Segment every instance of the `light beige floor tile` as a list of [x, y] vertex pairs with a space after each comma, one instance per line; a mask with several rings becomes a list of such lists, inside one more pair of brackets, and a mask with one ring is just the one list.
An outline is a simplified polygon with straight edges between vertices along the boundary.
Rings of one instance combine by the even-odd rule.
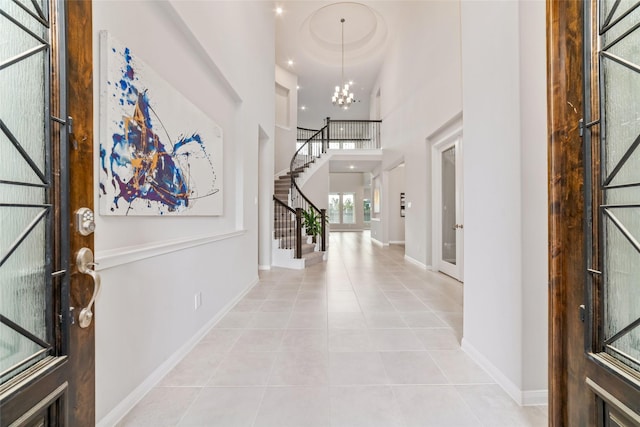
[[119, 427], [163, 427], [176, 426], [188, 408], [196, 398], [200, 392], [202, 388], [190, 387], [162, 387], [152, 389], [133, 410], [128, 413], [117, 425]]
[[212, 353], [206, 347], [200, 346], [196, 346], [187, 356], [160, 381], [159, 386], [204, 386], [208, 381], [215, 371], [220, 362], [224, 359], [227, 353]]
[[424, 347], [411, 329], [369, 329], [369, 335], [375, 347], [379, 351], [383, 351], [424, 350]]
[[496, 384], [480, 385], [457, 386], [456, 389], [482, 423], [483, 426], [508, 427], [541, 427], [546, 426], [547, 420], [543, 413], [535, 407], [521, 407]]
[[347, 290], [338, 290], [328, 289], [327, 293], [327, 297], [329, 302], [336, 302], [340, 301], [351, 302], [355, 302], [357, 301], [355, 292], [351, 289]]
[[432, 311], [441, 312], [462, 312], [462, 306], [453, 300], [447, 297], [442, 297], [440, 298], [436, 298], [426, 299], [423, 301]]
[[375, 352], [330, 352], [329, 356], [330, 379], [331, 385], [352, 385], [375, 384], [388, 384], [389, 381], [381, 359], [379, 353]]
[[362, 313], [328, 313], [328, 327], [331, 329], [366, 329], [367, 325], [364, 317]]
[[429, 312], [432, 310], [414, 296], [410, 298], [402, 299], [396, 299], [391, 301], [391, 303], [398, 312]]
[[381, 313], [390, 312], [394, 313], [396, 310], [392, 303], [388, 299], [384, 299], [377, 297], [373, 298], [363, 297], [358, 299], [359, 300], [362, 311], [366, 313]]
[[449, 382], [442, 372], [435, 363], [428, 353], [423, 351], [410, 351], [408, 352], [381, 352], [380, 354], [387, 374], [392, 384], [448, 384]]
[[[404, 248], [397, 245], [381, 248], [370, 243], [362, 233], [332, 233], [328, 261], [300, 271], [278, 268], [258, 272], [261, 280], [205, 337], [194, 349], [123, 421], [129, 426], [244, 426], [303, 427], [316, 425], [356, 427], [365, 426], [438, 426], [543, 427], [548, 421], [547, 407], [519, 407], [497, 386], [491, 378], [460, 349], [459, 342], [462, 336], [462, 284], [442, 274], [423, 270], [404, 261]], [[299, 352], [306, 348], [320, 351]], [[212, 383], [225, 384], [209, 388]]]
[[327, 331], [315, 329], [310, 330], [298, 329], [289, 329], [285, 331], [279, 351], [292, 351], [296, 352], [319, 351], [327, 352]]
[[[216, 323], [215, 328], [222, 329], [233, 329], [238, 328], [242, 329], [247, 327], [253, 316], [253, 312], [232, 312], [227, 313], [221, 320]], [[259, 303], [262, 304], [262, 302]]]
[[390, 290], [406, 290], [406, 289], [403, 284], [398, 281], [394, 280], [390, 281], [386, 281], [382, 280], [378, 285], [379, 288], [385, 291]]
[[329, 313], [338, 312], [342, 312], [357, 313], [361, 312], [360, 306], [356, 300], [352, 301], [329, 301], [327, 306]]
[[404, 425], [394, 396], [390, 387], [386, 386], [353, 386], [349, 387], [330, 387], [331, 415], [331, 427], [399, 427]]
[[213, 353], [218, 352], [225, 352], [230, 350], [243, 332], [241, 329], [222, 329], [212, 328], [205, 336], [196, 347], [206, 348], [208, 351]]
[[293, 312], [300, 313], [300, 312], [309, 313], [327, 313], [327, 305], [326, 301], [322, 300], [297, 300], [293, 307]]
[[269, 385], [304, 385], [315, 386], [328, 385], [329, 381], [328, 360], [328, 354], [325, 352], [285, 352], [278, 353], [269, 380]]
[[236, 427], [251, 427], [254, 420], [264, 393], [264, 387], [244, 387], [240, 388], [230, 387], [213, 387], [211, 388], [204, 388], [178, 425], [180, 427], [196, 427], [213, 426]]
[[412, 293], [408, 290], [385, 290], [384, 294], [390, 301], [397, 300], [410, 299], [415, 298]]
[[247, 386], [266, 385], [276, 354], [271, 352], [229, 352], [227, 356], [218, 366], [207, 385], [210, 386]]
[[264, 312], [291, 312], [294, 304], [294, 300], [265, 300], [261, 307], [260, 307], [259, 311]]
[[379, 312], [365, 312], [365, 317], [368, 327], [372, 329], [391, 329], [408, 328], [401, 314], [396, 312], [385, 313]]
[[325, 283], [320, 282], [316, 282], [314, 283], [303, 283], [300, 288], [301, 291], [319, 291], [326, 292], [327, 286]]
[[294, 290], [272, 290], [267, 297], [265, 301], [271, 301], [275, 300], [280, 301], [295, 301], [298, 295], [298, 289]]
[[297, 299], [300, 300], [305, 300], [322, 301], [326, 300], [327, 296], [325, 291], [319, 290], [299, 290]]
[[456, 391], [453, 386], [393, 386], [393, 391], [400, 408], [404, 421], [408, 427], [477, 427], [481, 424], [467, 406], [462, 398]]
[[271, 287], [263, 286], [265, 285], [258, 284], [248, 292], [245, 296], [243, 300], [247, 301], [252, 300], [257, 300], [264, 301], [272, 290]]
[[445, 322], [441, 320], [438, 316], [431, 312], [408, 312], [400, 314], [407, 325], [412, 328], [432, 328], [445, 327], [447, 326]]
[[462, 350], [433, 350], [428, 352], [452, 384], [463, 384], [494, 383], [493, 379]]
[[328, 350], [334, 352], [343, 352], [374, 351], [375, 349], [366, 329], [331, 329], [329, 332]]
[[244, 312], [251, 313], [257, 311], [263, 303], [263, 299], [247, 299], [245, 298], [236, 304], [231, 311], [231, 313], [237, 312], [244, 313]]
[[255, 422], [254, 427], [324, 427], [329, 426], [329, 396], [328, 387], [268, 387], [266, 391]]
[[287, 329], [327, 329], [327, 314], [321, 312], [315, 313], [293, 312], [287, 324]]
[[260, 312], [254, 313], [247, 326], [247, 328], [254, 329], [280, 329], [285, 328], [290, 318], [291, 313], [287, 312]]
[[413, 331], [426, 349], [431, 350], [456, 350], [460, 348], [460, 344], [454, 330], [447, 328], [414, 329]]
[[273, 286], [272, 291], [292, 291], [296, 292], [300, 289], [301, 285], [300, 281], [296, 280], [292, 280], [287, 282], [277, 283]]
[[273, 329], [255, 330], [245, 330], [231, 350], [235, 352], [260, 351], [276, 351], [279, 347], [281, 343], [284, 330]]
[[327, 282], [327, 286], [328, 290], [333, 291], [349, 291], [353, 289], [351, 282], [343, 280], [338, 281], [334, 281], [332, 280]]

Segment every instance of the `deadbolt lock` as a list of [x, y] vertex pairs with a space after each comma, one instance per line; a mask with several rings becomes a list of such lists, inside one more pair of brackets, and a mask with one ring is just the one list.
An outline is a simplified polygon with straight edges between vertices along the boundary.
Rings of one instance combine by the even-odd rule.
[[89, 208], [83, 207], [76, 211], [76, 229], [82, 236], [87, 236], [95, 231], [94, 212]]

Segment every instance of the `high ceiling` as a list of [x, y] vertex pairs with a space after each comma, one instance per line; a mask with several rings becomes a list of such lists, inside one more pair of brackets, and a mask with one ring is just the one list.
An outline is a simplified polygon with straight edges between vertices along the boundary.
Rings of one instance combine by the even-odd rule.
[[[401, 23], [402, 13], [408, 13], [412, 2], [398, 1], [372, 1], [348, 2], [303, 1], [277, 1], [276, 6], [282, 7], [282, 14], [276, 16], [276, 64], [298, 76], [298, 125], [310, 128], [321, 128], [326, 117], [337, 119], [369, 119], [369, 98], [380, 71], [383, 59], [395, 26]], [[341, 85], [341, 21], [344, 17], [344, 79], [354, 81], [353, 91], [358, 102], [346, 111], [330, 103], [336, 85]]]

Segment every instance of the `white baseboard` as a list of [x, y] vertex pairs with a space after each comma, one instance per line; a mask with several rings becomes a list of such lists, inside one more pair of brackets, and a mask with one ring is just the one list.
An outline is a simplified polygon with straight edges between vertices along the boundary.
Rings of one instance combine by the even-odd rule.
[[258, 270], [271, 270], [271, 265], [258, 265]]
[[404, 260], [425, 270], [429, 270], [433, 268], [405, 254], [404, 256]]
[[380, 241], [373, 237], [371, 237], [371, 240], [373, 243], [382, 247], [387, 246], [389, 246], [389, 243], [386, 243], [386, 244]]
[[403, 241], [389, 241], [389, 245], [390, 244], [404, 245], [405, 243], [404, 239]]
[[521, 406], [547, 405], [548, 400], [548, 390], [539, 390], [523, 391], [508, 378], [471, 344], [463, 338], [461, 345], [462, 350], [481, 366], [512, 399]]
[[258, 283], [259, 279], [257, 276], [242, 292], [222, 309], [208, 322], [189, 339], [183, 346], [178, 349], [163, 363], [150, 374], [147, 378], [96, 424], [97, 427], [111, 427], [117, 424], [132, 409], [188, 354], [211, 329]]

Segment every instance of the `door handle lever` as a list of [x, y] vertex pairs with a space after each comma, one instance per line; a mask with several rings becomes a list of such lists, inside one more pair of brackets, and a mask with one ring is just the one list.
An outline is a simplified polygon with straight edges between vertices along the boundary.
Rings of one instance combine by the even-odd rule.
[[97, 264], [94, 261], [93, 253], [90, 249], [85, 247], [79, 250], [76, 256], [76, 262], [77, 268], [80, 273], [89, 275], [93, 279], [94, 285], [93, 295], [88, 305], [80, 311], [78, 320], [80, 328], [86, 328], [91, 324], [93, 316], [92, 309], [101, 286], [101, 279], [99, 273], [92, 268]]

